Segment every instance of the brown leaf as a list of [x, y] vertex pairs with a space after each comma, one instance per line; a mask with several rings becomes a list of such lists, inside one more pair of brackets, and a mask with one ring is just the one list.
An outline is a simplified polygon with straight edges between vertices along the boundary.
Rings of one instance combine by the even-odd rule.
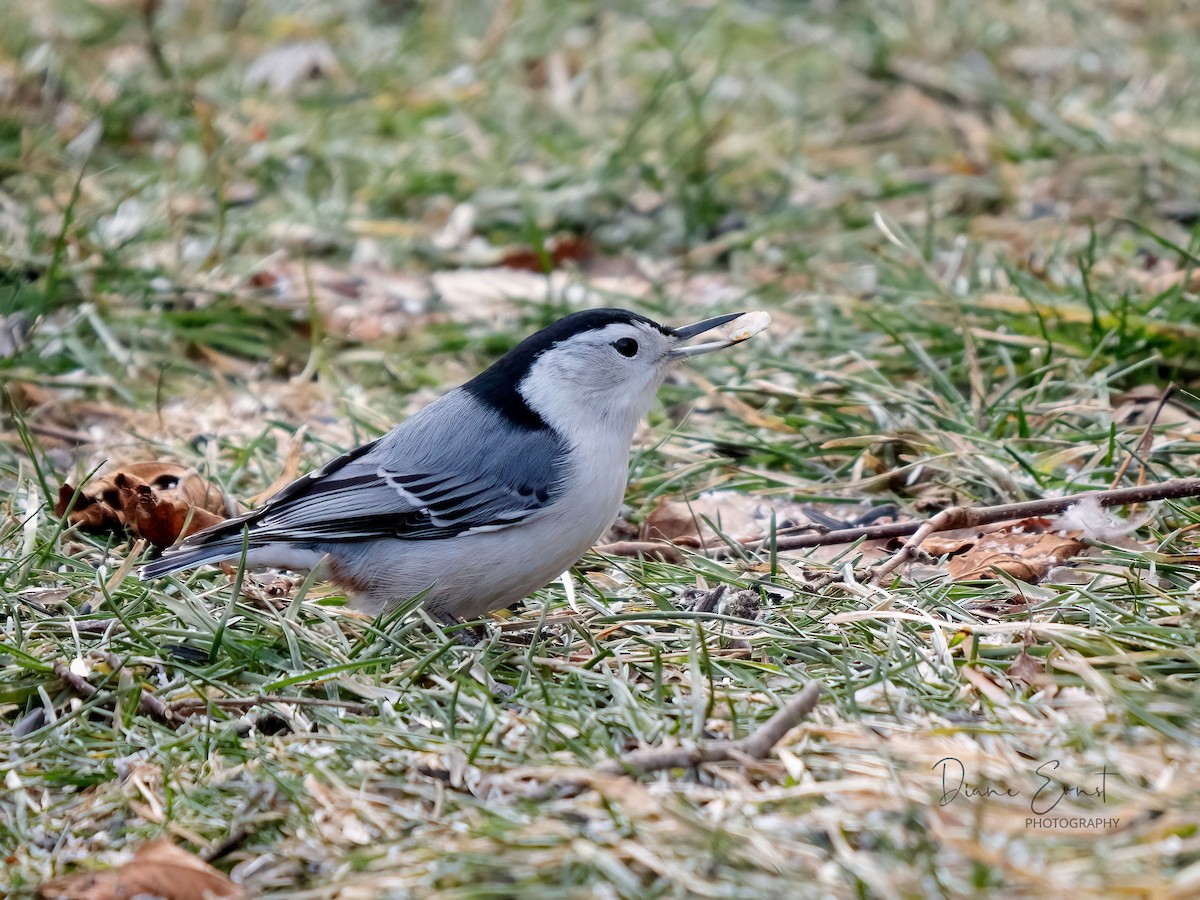
[[130, 531], [160, 548], [168, 547], [181, 537], [194, 533], [222, 521], [225, 517], [191, 504], [186, 499], [166, 493], [157, 493], [152, 487], [123, 474], [117, 474], [116, 481], [122, 518]]
[[277, 259], [248, 277], [245, 285], [259, 293], [261, 299], [273, 306], [306, 311], [314, 307], [325, 330], [334, 335], [358, 341], [376, 341], [405, 334], [424, 322], [425, 310], [432, 302], [434, 291], [426, 278], [397, 273], [362, 264], [349, 269], [318, 261]]
[[[124, 527], [119, 511], [119, 501], [112, 505], [85, 491], [80, 493], [70, 513], [69, 524], [89, 532], [119, 531]], [[62, 516], [67, 510], [77, 489], [69, 483], [63, 483], [60, 487], [54, 510], [56, 516]]]
[[1121, 425], [1129, 427], [1152, 425], [1171, 426], [1171, 431], [1180, 430], [1192, 431], [1200, 423], [1200, 419], [1185, 404], [1174, 401], [1169, 397], [1163, 398], [1164, 386], [1151, 384], [1137, 386], [1116, 398], [1113, 403], [1113, 419]]
[[978, 541], [978, 537], [945, 537], [937, 535], [932, 535], [923, 541], [920, 548], [932, 557], [951, 556], [961, 553], [973, 547]]
[[1043, 663], [1032, 657], [1027, 651], [1027, 645], [1022, 647], [1021, 651], [1008, 668], [1007, 673], [1008, 680], [1029, 686], [1033, 686], [1044, 679], [1045, 668]]
[[960, 670], [963, 680], [971, 684], [980, 696], [996, 707], [1004, 708], [1009, 705], [1009, 699], [1007, 693], [994, 679], [984, 672], [969, 665], [964, 665]]
[[[69, 524], [86, 531], [99, 532], [119, 532], [126, 529], [160, 547], [171, 546], [182, 534], [190, 534], [224, 519], [226, 510], [222, 492], [192, 469], [173, 463], [159, 461], [126, 465], [92, 482], [80, 494], [68, 518]], [[60, 486], [54, 514], [63, 516], [76, 489], [68, 482]]]
[[715, 524], [727, 536], [740, 540], [755, 540], [769, 533], [772, 511], [778, 528], [806, 525], [811, 521], [801, 505], [781, 498], [762, 497], [729, 490], [704, 492], [687, 503], [667, 500], [662, 500], [647, 517], [643, 527], [642, 540], [669, 540], [681, 546], [695, 547], [720, 545], [722, 541], [708, 522]]
[[986, 535], [963, 552], [951, 557], [946, 568], [953, 579], [961, 581], [992, 578], [998, 570], [1026, 583], [1038, 583], [1052, 567], [1061, 565], [1082, 551], [1086, 545], [1077, 540], [1052, 533], [1034, 534], [1008, 532]]
[[198, 858], [175, 846], [167, 839], [163, 838], [142, 846], [130, 862], [114, 870], [77, 874], [45, 883], [38, 888], [38, 896], [47, 900], [131, 900], [137, 896], [160, 897], [166, 900], [214, 900], [218, 898], [245, 898], [245, 891], [222, 873]]
[[544, 252], [540, 253], [532, 247], [525, 245], [511, 247], [505, 251], [497, 263], [500, 267], [536, 272], [546, 272], [561, 268], [566, 262], [581, 263], [589, 259], [594, 253], [594, 247], [585, 237], [571, 234], [563, 234], [551, 238], [545, 243]]
[[677, 541], [681, 538], [697, 539], [702, 523], [700, 519], [687, 504], [674, 501], [663, 500], [654, 508], [645, 520], [644, 535], [647, 539], [655, 539], [671, 541]]

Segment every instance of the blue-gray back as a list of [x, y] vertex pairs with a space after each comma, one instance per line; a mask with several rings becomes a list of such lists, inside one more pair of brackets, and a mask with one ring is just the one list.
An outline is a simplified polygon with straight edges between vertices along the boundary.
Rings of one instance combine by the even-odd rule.
[[550, 428], [516, 428], [499, 413], [460, 388], [447, 394], [376, 441], [351, 451], [291, 484], [257, 510], [196, 536], [205, 544], [239, 535], [248, 525], [251, 543], [257, 545], [279, 540], [320, 543], [397, 537], [414, 540], [448, 537], [470, 531], [501, 529], [539, 514], [560, 494], [566, 475], [566, 449], [562, 438]]

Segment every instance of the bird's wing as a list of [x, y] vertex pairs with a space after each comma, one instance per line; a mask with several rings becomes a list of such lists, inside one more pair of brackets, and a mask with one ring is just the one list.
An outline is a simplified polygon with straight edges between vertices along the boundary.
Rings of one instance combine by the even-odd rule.
[[549, 429], [515, 429], [505, 423], [500, 415], [466, 395], [455, 391], [382, 438], [336, 458], [322, 468], [295, 481], [257, 510], [198, 534], [181, 544], [182, 548], [240, 537], [247, 527], [252, 545], [283, 541], [341, 542], [393, 537], [418, 540], [448, 537], [468, 532], [498, 530], [528, 519], [547, 507], [559, 493], [563, 472], [565, 448], [557, 434]]

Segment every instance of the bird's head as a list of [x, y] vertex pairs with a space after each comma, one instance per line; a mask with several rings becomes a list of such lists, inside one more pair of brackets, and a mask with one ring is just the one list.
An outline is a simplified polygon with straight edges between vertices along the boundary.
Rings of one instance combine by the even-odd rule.
[[738, 342], [727, 337], [689, 346], [686, 341], [740, 317], [741, 313], [722, 315], [678, 328], [667, 327], [628, 310], [605, 308], [572, 313], [526, 339], [495, 364], [463, 387], [479, 399], [491, 403], [512, 422], [530, 427], [551, 426], [568, 438], [593, 431], [597, 425], [630, 434], [648, 410], [672, 363], [685, 358], [725, 348]]

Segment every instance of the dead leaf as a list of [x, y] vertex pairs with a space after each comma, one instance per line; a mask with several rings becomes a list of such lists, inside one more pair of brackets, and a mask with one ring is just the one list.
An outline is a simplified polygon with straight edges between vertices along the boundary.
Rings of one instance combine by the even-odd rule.
[[[82, 490], [68, 518], [69, 524], [89, 532], [120, 532], [127, 529], [158, 547], [169, 547], [181, 536], [193, 533], [223, 520], [226, 514], [226, 504], [222, 492], [192, 469], [173, 463], [159, 461], [127, 465], [98, 479]], [[76, 489], [72, 484], [64, 483], [60, 487], [54, 513], [59, 516], [65, 514]]]
[[174, 845], [167, 838], [161, 838], [140, 848], [131, 861], [114, 870], [82, 873], [44, 883], [38, 889], [38, 896], [46, 900], [129, 900], [140, 896], [164, 898], [168, 900], [214, 900], [218, 898], [245, 898], [246, 892], [217, 869]]
[[933, 557], [952, 556], [963, 552], [974, 546], [979, 540], [979, 536], [959, 537], [945, 537], [937, 535], [932, 535], [923, 541], [921, 548], [924, 552]]
[[545, 242], [544, 252], [539, 252], [534, 248], [526, 245], [511, 247], [503, 252], [497, 264], [501, 267], [541, 273], [560, 268], [567, 263], [583, 263], [595, 253], [595, 248], [586, 237], [572, 234], [554, 236]]
[[646, 518], [642, 535], [649, 540], [664, 540], [698, 547], [700, 533], [703, 526], [702, 521], [689, 505], [681, 502], [662, 500]]
[[304, 580], [303, 576], [288, 576], [277, 573], [258, 574], [245, 572], [242, 581], [242, 597], [254, 601], [263, 608], [270, 607], [282, 609], [289, 605], [291, 596]]
[[953, 579], [961, 581], [993, 578], [998, 570], [1026, 583], [1038, 583], [1053, 567], [1061, 565], [1084, 550], [1086, 545], [1076, 539], [1053, 533], [1034, 534], [1018, 532], [1002, 532], [984, 536], [963, 551], [951, 556], [947, 564], [947, 571]]
[[641, 536], [643, 540], [669, 540], [681, 546], [693, 547], [721, 545], [722, 541], [708, 522], [718, 526], [727, 536], [743, 541], [757, 541], [769, 532], [773, 512], [777, 529], [807, 525], [811, 520], [800, 504], [780, 499], [761, 497], [728, 490], [715, 490], [701, 494], [688, 502], [664, 500], [647, 516]]
[[[88, 493], [82, 493], [76, 498], [68, 519], [69, 524], [86, 532], [118, 532], [124, 527], [120, 514], [119, 496], [115, 491], [115, 485], [111, 504]], [[76, 492], [76, 488], [65, 481], [60, 487], [54, 511], [56, 516], [61, 516], [67, 511]]]
[[1178, 429], [1190, 432], [1200, 425], [1200, 420], [1187, 405], [1169, 397], [1164, 401], [1163, 395], [1164, 387], [1152, 383], [1135, 387], [1116, 398], [1113, 403], [1113, 419], [1122, 426], [1133, 427], [1155, 424], [1169, 427], [1173, 433]]
[[185, 499], [165, 493], [158, 493], [149, 485], [135, 481], [120, 473], [116, 479], [122, 517], [130, 531], [144, 538], [155, 546], [163, 548], [171, 546], [181, 537], [189, 535], [222, 521], [225, 517], [191, 504]]
[[1007, 677], [1011, 681], [1029, 686], [1033, 686], [1043, 681], [1045, 672], [1044, 664], [1031, 656], [1028, 652], [1029, 640], [1028, 639], [1018, 655], [1010, 665], [1007, 671]]
[[994, 706], [1006, 709], [1009, 705], [1009, 699], [1007, 694], [994, 679], [984, 672], [969, 665], [963, 665], [960, 670], [963, 680], [971, 684], [979, 695], [987, 700]]
[[367, 265], [359, 265], [350, 270], [319, 261], [275, 259], [249, 276], [244, 285], [257, 292], [261, 300], [273, 306], [300, 311], [316, 308], [325, 329], [333, 335], [358, 341], [376, 341], [405, 334], [421, 323], [435, 293], [427, 278], [395, 273]]

